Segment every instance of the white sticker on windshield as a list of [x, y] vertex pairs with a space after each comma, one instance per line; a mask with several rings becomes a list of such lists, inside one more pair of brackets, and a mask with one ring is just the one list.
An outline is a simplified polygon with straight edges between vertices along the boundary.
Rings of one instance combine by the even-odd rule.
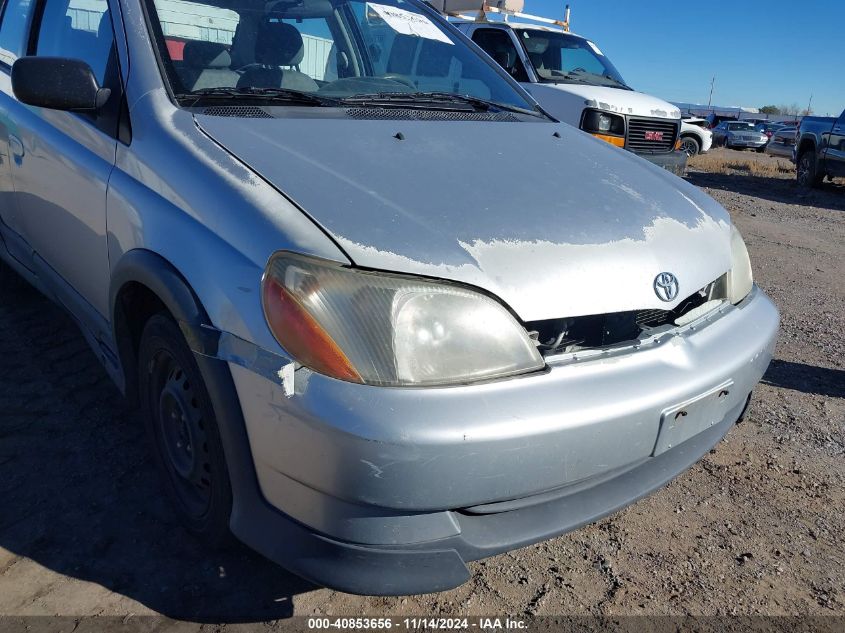
[[587, 43], [590, 47], [596, 54], [600, 56], [604, 56], [601, 50], [591, 41], [587, 40]]
[[385, 5], [369, 3], [369, 7], [373, 9], [390, 27], [399, 33], [443, 42], [450, 45], [454, 43], [427, 17], [421, 14]]

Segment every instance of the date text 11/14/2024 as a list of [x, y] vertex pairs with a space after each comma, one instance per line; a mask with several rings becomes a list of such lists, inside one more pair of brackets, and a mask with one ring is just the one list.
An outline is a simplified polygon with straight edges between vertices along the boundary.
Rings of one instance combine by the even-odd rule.
[[393, 618], [389, 617], [375, 618], [358, 617], [354, 618], [312, 618], [307, 619], [307, 629], [312, 630], [382, 630], [397, 629], [413, 631], [420, 630], [470, 630], [475, 629], [485, 631], [508, 630], [524, 630], [528, 628], [525, 620], [508, 618], [492, 617], [475, 617], [469, 618], [463, 617], [449, 618], [415, 617]]

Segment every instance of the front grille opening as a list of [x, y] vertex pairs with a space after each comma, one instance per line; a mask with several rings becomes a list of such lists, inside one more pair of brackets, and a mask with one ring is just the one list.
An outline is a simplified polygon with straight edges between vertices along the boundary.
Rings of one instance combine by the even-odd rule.
[[544, 356], [573, 352], [586, 349], [598, 349], [634, 343], [644, 335], [651, 334], [662, 328], [669, 329], [676, 327], [675, 321], [708, 302], [727, 298], [727, 275], [723, 276], [684, 299], [673, 310], [648, 309], [535, 321], [525, 323], [530, 335], [537, 343], [537, 347]]
[[628, 118], [628, 128], [627, 149], [639, 153], [663, 153], [673, 151], [678, 133], [678, 124], [672, 120], [660, 119]]

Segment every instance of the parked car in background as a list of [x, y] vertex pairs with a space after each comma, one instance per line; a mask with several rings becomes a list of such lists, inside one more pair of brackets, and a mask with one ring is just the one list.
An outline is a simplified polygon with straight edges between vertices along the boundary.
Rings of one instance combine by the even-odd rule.
[[[626, 149], [677, 174], [682, 174], [686, 166], [687, 154], [677, 150], [681, 124], [679, 108], [661, 99], [636, 91], [628, 85], [610, 60], [593, 41], [568, 31], [568, 27], [557, 25], [554, 20], [520, 14], [518, 18], [545, 22], [538, 24], [510, 20], [506, 22], [481, 19], [453, 19], [453, 24], [486, 52], [529, 92], [547, 112], [556, 118], [579, 128], [617, 147]], [[440, 0], [445, 14], [455, 15], [457, 9], [465, 10], [475, 0]], [[478, 10], [484, 4], [478, 0]]]
[[706, 119], [694, 118], [691, 119], [682, 119], [681, 126], [681, 133], [680, 150], [690, 156], [694, 156], [700, 153], [705, 153], [711, 149], [713, 136], [712, 131], [705, 127], [706, 123]]
[[781, 124], [777, 123], [766, 122], [756, 123], [755, 128], [756, 130], [764, 134], [770, 139], [775, 132], [785, 126]]
[[845, 176], [845, 111], [838, 117], [823, 117], [807, 116], [802, 119], [796, 139], [795, 156], [797, 180], [803, 187], [815, 187], [821, 184], [825, 176], [832, 178]]
[[773, 156], [783, 157], [791, 159], [792, 161], [797, 131], [797, 127], [782, 127], [773, 134], [766, 146], [765, 152]]
[[[728, 212], [700, 189], [630, 154], [550, 119], [509, 75], [421, 0], [225, 0], [86, 0], [84, 21], [62, 0], [20, 1], [0, 19], [5, 64], [0, 67], [0, 259], [74, 315], [100, 363], [141, 413], [166, 492], [187, 530], [212, 543], [227, 543], [230, 533], [297, 574], [345, 592], [393, 595], [445, 591], [470, 579], [467, 562], [535, 543], [597, 520], [660, 488], [703, 456], [741, 419], [774, 351], [778, 310], [754, 283], [748, 251]], [[326, 46], [305, 47], [305, 35], [330, 40]]]
[[749, 122], [733, 121], [723, 121], [713, 129], [713, 141], [716, 145], [720, 145], [732, 149], [753, 149], [762, 152], [768, 142], [768, 137], [763, 133], [758, 131], [753, 123]]

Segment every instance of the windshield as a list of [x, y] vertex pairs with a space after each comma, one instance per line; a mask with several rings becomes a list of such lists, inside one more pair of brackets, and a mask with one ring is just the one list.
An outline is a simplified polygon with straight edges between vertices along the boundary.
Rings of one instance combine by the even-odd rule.
[[563, 33], [538, 29], [518, 29], [518, 33], [534, 68], [541, 80], [556, 83], [580, 83], [629, 89], [619, 73], [610, 61], [595, 44], [583, 38]]
[[727, 125], [729, 131], [755, 131], [755, 126], [751, 123], [731, 123]]
[[496, 66], [466, 45], [435, 13], [412, 0], [381, 0], [377, 3], [354, 0], [148, 0], [148, 11], [165, 73], [180, 103], [197, 104], [199, 97], [238, 100], [263, 98], [300, 105], [336, 105], [359, 96], [377, 104], [387, 94], [392, 102], [425, 100], [428, 108], [474, 108], [491, 104], [536, 112], [536, 108]]

